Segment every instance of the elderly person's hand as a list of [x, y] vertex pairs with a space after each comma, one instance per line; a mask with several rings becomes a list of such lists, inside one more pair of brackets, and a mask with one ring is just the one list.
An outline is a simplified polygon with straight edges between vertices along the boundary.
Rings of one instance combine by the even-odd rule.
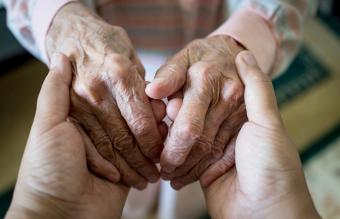
[[[245, 86], [245, 101], [247, 116], [249, 121], [243, 125], [239, 133], [230, 144], [235, 144], [235, 166], [205, 189], [205, 196], [209, 212], [213, 218], [320, 218], [312, 202], [305, 180], [297, 149], [290, 139], [283, 125], [278, 109], [271, 81], [257, 66], [255, 59], [249, 51], [238, 54], [236, 62], [239, 74]], [[221, 165], [222, 160], [209, 167], [213, 169]], [[211, 174], [204, 174], [203, 179], [208, 180]]]
[[[57, 55], [52, 58], [52, 68], [44, 82], [39, 95], [36, 113], [27, 144], [21, 164], [13, 199], [6, 219], [23, 218], [47, 218], [51, 219], [58, 218], [120, 218], [129, 188], [121, 184], [116, 184], [96, 176], [88, 170], [86, 157], [91, 150], [96, 152], [91, 141], [81, 129], [67, 119], [69, 114], [70, 100], [70, 88], [72, 75], [71, 66], [65, 56]], [[95, 155], [101, 159], [100, 154]]]
[[170, 179], [173, 187], [178, 189], [187, 184], [197, 180], [211, 164], [221, 159], [225, 151], [227, 156], [223, 158], [224, 163], [219, 166], [219, 170], [211, 170], [214, 178], [218, 177], [234, 164], [234, 149], [228, 144], [230, 140], [237, 132], [246, 119], [243, 101], [243, 86], [236, 71], [235, 62], [235, 57], [244, 48], [227, 35], [216, 35], [203, 39], [195, 40], [174, 56], [164, 65], [159, 69], [154, 80], [146, 87], [146, 92], [149, 97], [156, 99], [168, 97], [169, 101], [167, 108], [168, 116], [174, 121], [165, 142], [165, 146], [161, 155], [162, 177], [166, 179]]
[[[48, 55], [58, 51], [66, 55], [72, 62], [74, 75], [71, 93], [71, 115], [78, 120], [90, 137], [96, 149], [105, 160], [98, 160], [93, 156], [89, 156], [89, 166], [94, 172], [115, 182], [120, 178], [106, 162], [111, 162], [119, 171], [123, 183], [141, 189], [145, 188], [147, 181], [154, 182], [158, 180], [160, 174], [153, 162], [158, 162], [163, 145], [163, 141], [159, 130], [165, 130], [165, 124], [160, 122], [165, 115], [165, 106], [163, 102], [149, 100], [145, 93], [144, 69], [125, 31], [119, 27], [109, 25], [78, 2], [66, 4], [56, 15], [48, 32], [46, 43]], [[153, 114], [152, 106], [155, 110]]]

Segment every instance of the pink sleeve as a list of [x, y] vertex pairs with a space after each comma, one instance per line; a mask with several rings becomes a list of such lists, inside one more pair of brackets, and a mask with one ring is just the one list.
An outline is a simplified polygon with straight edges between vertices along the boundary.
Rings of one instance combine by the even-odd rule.
[[50, 25], [54, 17], [60, 8], [61, 8], [66, 4], [76, 0], [37, 0], [32, 12], [32, 30], [35, 41], [36, 39], [36, 44], [40, 52], [41, 58], [45, 63], [48, 63], [48, 58], [46, 53], [45, 44], [45, 37], [49, 28]]
[[241, 9], [234, 13], [227, 21], [210, 35], [222, 34], [226, 34], [232, 37], [253, 53], [257, 60], [261, 69], [266, 73], [270, 72], [270, 70], [274, 61], [277, 48], [275, 40], [271, 30], [265, 20], [250, 9]]
[[228, 0], [231, 17], [219, 28], [213, 34], [225, 34], [229, 35], [238, 41], [248, 49], [253, 52], [263, 71], [273, 76], [276, 76], [285, 71], [297, 53], [301, 44], [304, 20], [307, 16], [315, 13], [317, 0], [297, 0], [293, 1], [289, 0], [272, 0], [268, 1], [258, 0], [244, 0], [232, 1]]

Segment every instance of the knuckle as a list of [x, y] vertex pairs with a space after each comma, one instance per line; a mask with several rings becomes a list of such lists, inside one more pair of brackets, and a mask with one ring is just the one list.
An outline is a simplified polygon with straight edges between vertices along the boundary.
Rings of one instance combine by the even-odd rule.
[[212, 147], [211, 154], [214, 159], [220, 159], [223, 155], [223, 147], [224, 147], [223, 143], [215, 142], [215, 145]]
[[107, 59], [109, 69], [108, 71], [110, 75], [110, 77], [114, 83], [120, 81], [128, 79], [130, 74], [128, 74], [129, 71], [132, 66], [132, 64], [130, 60], [127, 56], [119, 54], [112, 54], [107, 57], [108, 61]]
[[109, 139], [105, 136], [100, 136], [96, 138], [95, 142], [95, 146], [97, 150], [102, 156], [109, 157], [112, 153], [111, 147], [111, 143]]
[[195, 39], [191, 41], [188, 46], [193, 49], [199, 48], [202, 43], [204, 40], [205, 39]]
[[190, 68], [188, 72], [188, 76], [192, 84], [191, 86], [194, 87], [196, 95], [198, 96], [202, 96], [206, 97], [207, 96], [211, 96], [211, 92], [215, 89], [214, 86], [216, 83], [218, 79], [217, 75], [214, 73], [216, 73], [213, 69], [213, 65], [210, 64], [205, 62], [199, 62], [190, 67]]
[[241, 99], [242, 99], [244, 92], [244, 88], [241, 82], [237, 80], [238, 81], [229, 82], [225, 83], [223, 91], [224, 95], [223, 96], [223, 100], [226, 101], [238, 101]]
[[165, 156], [163, 156], [163, 161], [165, 161], [165, 163], [169, 165], [176, 166], [176, 167], [182, 164], [183, 163], [187, 153], [187, 149], [183, 147], [174, 147], [170, 149], [165, 149], [166, 151]]
[[76, 80], [74, 84], [73, 85], [73, 89], [77, 96], [78, 96], [92, 103], [100, 103], [103, 99], [101, 95], [105, 92], [102, 91], [105, 90], [105, 83], [101, 79], [96, 76], [92, 76], [85, 79], [80, 80]]
[[197, 149], [195, 150], [198, 150], [199, 154], [203, 155], [207, 154], [211, 151], [213, 143], [212, 140], [208, 139], [204, 137], [202, 137], [198, 139], [196, 145], [197, 143]]
[[133, 130], [135, 136], [143, 136], [150, 133], [152, 130], [152, 123], [153, 117], [145, 115], [144, 115], [131, 119], [131, 121], [129, 123]]
[[123, 34], [127, 34], [124, 28], [120, 26], [113, 26], [113, 27], [117, 33]]
[[131, 151], [131, 146], [133, 145], [133, 141], [132, 136], [131, 136], [129, 131], [124, 129], [119, 129], [121, 130], [117, 130], [116, 135], [113, 142], [114, 148], [115, 148], [120, 152], [123, 154], [130, 153]]
[[212, 72], [212, 65], [208, 64], [210, 63], [202, 62], [203, 61], [195, 63], [189, 70], [188, 73], [191, 78], [196, 78], [200, 81], [206, 81], [206, 80], [211, 78]]
[[199, 139], [199, 138], [201, 134], [201, 128], [200, 126], [195, 124], [196, 123], [187, 123], [189, 124], [184, 124], [180, 127], [178, 129], [175, 137], [181, 141], [186, 142], [193, 142]]

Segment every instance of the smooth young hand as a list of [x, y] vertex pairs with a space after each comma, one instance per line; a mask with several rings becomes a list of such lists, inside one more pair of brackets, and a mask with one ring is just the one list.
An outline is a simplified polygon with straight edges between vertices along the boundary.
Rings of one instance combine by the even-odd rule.
[[[56, 55], [52, 60], [52, 67], [41, 89], [38, 100], [36, 113], [22, 161], [12, 203], [6, 219], [24, 218], [120, 218], [123, 206], [129, 189], [122, 185], [113, 183], [98, 177], [89, 171], [87, 167], [87, 156], [96, 156], [96, 159], [103, 159], [94, 148], [91, 141], [84, 132], [73, 123], [68, 120], [70, 100], [70, 88], [72, 75], [70, 64], [64, 55]], [[118, 169], [112, 169], [116, 171], [119, 176]]]
[[[235, 144], [235, 166], [221, 177], [208, 186], [212, 182], [214, 175], [207, 171], [201, 178], [201, 184], [203, 185], [209, 213], [214, 218], [320, 218], [312, 202], [306, 183], [296, 147], [288, 136], [281, 119], [278, 109], [271, 81], [265, 74], [261, 72], [250, 52], [245, 51], [238, 54], [236, 61], [238, 72], [245, 86], [245, 102], [248, 120], [242, 127], [239, 133], [230, 144]], [[223, 162], [217, 162], [208, 168], [217, 171], [225, 169]]]

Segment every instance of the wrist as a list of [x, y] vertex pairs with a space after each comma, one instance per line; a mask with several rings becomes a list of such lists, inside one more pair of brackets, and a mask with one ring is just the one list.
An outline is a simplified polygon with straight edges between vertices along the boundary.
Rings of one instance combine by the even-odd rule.
[[220, 33], [219, 34], [206, 36], [208, 37], [206, 38], [216, 38], [216, 47], [230, 52], [234, 57], [236, 60], [236, 56], [242, 51], [247, 49], [246, 48], [236, 40], [232, 37], [226, 34]]
[[67, 211], [58, 201], [47, 195], [38, 194], [38, 191], [35, 195], [31, 192], [26, 192], [22, 189], [16, 185], [16, 188], [11, 205], [6, 215], [6, 219], [14, 219], [18, 218], [23, 219], [35, 218], [39, 219], [48, 218], [55, 219], [60, 218], [67, 217]]
[[303, 188], [291, 195], [273, 204], [269, 207], [265, 209], [263, 213], [264, 213], [265, 217], [270, 218], [281, 218], [277, 215], [281, 215], [282, 218], [288, 218], [297, 219], [302, 218], [319, 219], [321, 218], [316, 210], [310, 195], [307, 188]]
[[209, 35], [212, 36], [220, 34], [225, 34], [230, 36], [241, 44], [246, 48], [253, 53], [262, 71], [267, 74], [270, 74], [272, 66], [275, 61], [277, 50], [277, 43], [272, 31], [266, 20], [256, 12], [249, 8], [242, 8], [234, 13], [231, 17], [218, 28]]
[[[87, 43], [92, 43], [90, 39], [95, 37], [94, 35], [104, 31], [103, 29], [112, 27], [105, 23], [101, 18], [94, 14], [87, 8], [79, 2], [73, 2], [68, 4], [61, 8], [54, 18], [48, 31], [45, 42], [46, 50], [48, 60], [52, 54], [56, 52], [60, 52], [62, 53], [72, 60], [74, 60], [84, 55], [85, 45]], [[100, 41], [98, 38], [94, 41]]]

